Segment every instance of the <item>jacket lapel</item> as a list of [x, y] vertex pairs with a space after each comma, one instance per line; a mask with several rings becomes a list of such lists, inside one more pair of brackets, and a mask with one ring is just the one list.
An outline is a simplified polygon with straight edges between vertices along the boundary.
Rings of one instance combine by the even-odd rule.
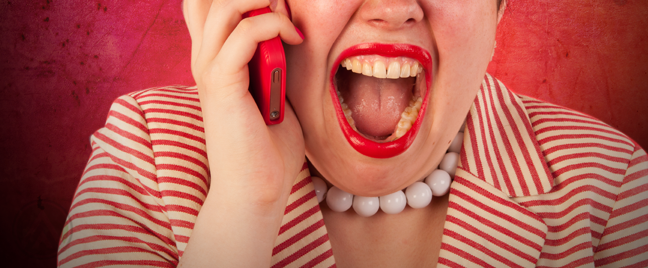
[[439, 261], [439, 265], [473, 267], [477, 265], [485, 267], [534, 267], [539, 257], [546, 237], [547, 227], [539, 216], [518, 204], [501, 191], [479, 178], [462, 169], [458, 169], [451, 189]]
[[472, 267], [477, 265], [487, 267], [533, 267], [537, 263], [546, 237], [547, 227], [541, 217], [515, 201], [515, 197], [531, 196], [549, 192], [555, 183], [536, 139], [527, 113], [521, 100], [491, 76], [486, 75], [467, 119], [460, 162], [451, 190], [439, 261], [439, 265]]

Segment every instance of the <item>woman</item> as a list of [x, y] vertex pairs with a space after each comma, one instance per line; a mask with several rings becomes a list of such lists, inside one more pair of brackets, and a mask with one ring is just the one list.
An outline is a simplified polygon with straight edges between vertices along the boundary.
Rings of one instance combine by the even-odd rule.
[[[646, 265], [648, 208], [645, 195], [648, 160], [644, 151], [626, 136], [587, 116], [525, 97], [516, 96], [484, 72], [493, 53], [496, 27], [507, 3], [493, 0], [453, 1], [289, 1], [290, 13], [282, 1], [251, 0], [239, 1], [186, 0], [182, 7], [192, 39], [192, 70], [198, 88], [173, 87], [136, 92], [115, 101], [105, 127], [93, 135], [93, 154], [78, 188], [60, 244], [59, 266], [143, 265], [160, 266], [329, 266], [336, 264], [344, 267], [497, 266], [603, 266]], [[279, 35], [287, 45], [287, 102], [284, 123], [266, 127], [248, 90], [248, 64], [258, 43]], [[422, 194], [407, 196], [408, 208], [399, 192], [434, 174], [439, 164], [454, 180], [449, 194], [440, 191], [429, 205], [413, 205]], [[325, 179], [330, 188], [325, 202], [311, 181], [310, 174]], [[269, 5], [276, 12], [242, 20], [242, 13]], [[379, 195], [381, 211], [365, 211], [358, 200], [373, 208]], [[446, 152], [454, 140], [461, 146], [459, 155]], [[400, 209], [391, 209], [389, 203], [401, 204]]]

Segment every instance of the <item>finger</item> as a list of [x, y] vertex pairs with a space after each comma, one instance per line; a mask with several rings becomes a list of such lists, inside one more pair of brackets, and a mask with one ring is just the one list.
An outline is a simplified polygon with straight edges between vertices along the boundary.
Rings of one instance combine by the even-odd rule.
[[[214, 80], [204, 81], [210, 84], [229, 84], [233, 78], [240, 78], [239, 74], [246, 68], [248, 63], [253, 56], [259, 42], [271, 39], [278, 36], [286, 43], [294, 45], [301, 43], [303, 41], [292, 24], [285, 15], [278, 13], [268, 13], [259, 16], [243, 19], [223, 45], [221, 51], [213, 62], [208, 72], [210, 72], [207, 79], [216, 79]], [[219, 94], [230, 94], [235, 92], [219, 92]]]
[[281, 13], [285, 15], [290, 19], [291, 19], [291, 14], [289, 13], [289, 9], [285, 0], [271, 0], [271, 2], [276, 1], [277, 1], [276, 7], [275, 5], [273, 9], [273, 5], [271, 3], [271, 8], [273, 12], [277, 12]]
[[205, 68], [217, 55], [225, 41], [241, 20], [244, 13], [253, 10], [269, 6], [269, 0], [221, 0], [214, 2], [211, 6], [204, 25], [202, 40], [198, 56], [194, 65], [199, 71]]
[[202, 37], [204, 29], [204, 24], [206, 20], [208, 14], [213, 1], [211, 0], [184, 0], [182, 9], [184, 18], [188, 28], [192, 43], [191, 54], [191, 66], [193, 67], [201, 46], [202, 42]]

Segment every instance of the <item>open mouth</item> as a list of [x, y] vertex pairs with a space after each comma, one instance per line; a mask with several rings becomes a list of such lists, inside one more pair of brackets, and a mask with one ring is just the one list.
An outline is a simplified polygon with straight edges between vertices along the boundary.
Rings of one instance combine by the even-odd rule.
[[428, 52], [419, 47], [406, 44], [386, 44], [368, 43], [354, 46], [343, 51], [336, 61], [336, 65], [331, 72], [331, 94], [339, 123], [346, 138], [353, 148], [365, 155], [376, 158], [386, 158], [396, 156], [407, 150], [415, 138], [425, 113], [431, 80], [430, 74], [431, 58]]

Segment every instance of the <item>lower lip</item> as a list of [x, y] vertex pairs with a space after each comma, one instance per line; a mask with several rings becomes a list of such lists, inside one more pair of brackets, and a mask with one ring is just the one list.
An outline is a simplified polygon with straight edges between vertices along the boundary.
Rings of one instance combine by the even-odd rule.
[[[409, 148], [415, 139], [426, 111], [431, 82], [431, 58], [428, 52], [417, 46], [405, 44], [389, 44], [368, 43], [357, 45], [349, 48], [342, 52], [333, 66], [339, 66], [331, 70], [330, 80], [331, 86], [330, 92], [341, 129], [350, 145], [357, 151], [364, 155], [375, 158], [390, 158], [399, 155]], [[380, 143], [367, 139], [352, 129], [345, 117], [337, 97], [335, 85], [334, 81], [336, 72], [340, 65], [341, 61], [349, 57], [357, 55], [370, 55], [373, 54], [388, 57], [404, 56], [418, 60], [423, 66], [426, 73], [425, 78], [426, 86], [426, 90], [419, 115], [410, 129], [405, 135], [394, 141], [384, 143]]]

